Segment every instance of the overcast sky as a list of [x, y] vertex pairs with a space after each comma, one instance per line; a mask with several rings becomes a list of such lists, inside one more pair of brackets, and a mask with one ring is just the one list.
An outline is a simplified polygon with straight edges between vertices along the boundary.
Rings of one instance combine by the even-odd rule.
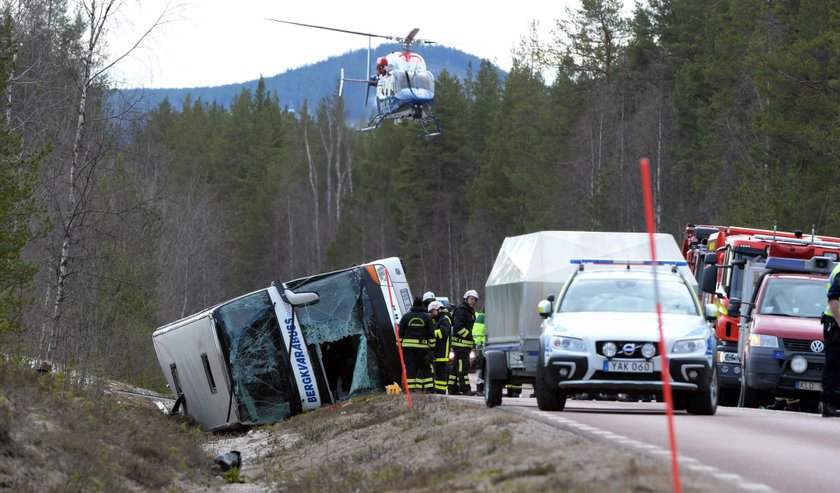
[[[381, 2], [322, 0], [198, 0], [177, 3], [173, 0], [137, 0], [124, 3], [121, 22], [109, 33], [110, 51], [113, 56], [128, 49], [165, 9], [170, 4], [165, 24], [158, 28], [131, 57], [121, 61], [112, 75], [120, 87], [193, 87], [222, 85], [256, 79], [261, 75], [268, 77], [305, 64], [317, 62], [350, 50], [368, 47], [368, 37], [306, 28], [266, 21], [272, 18], [384, 35], [405, 36], [414, 27], [421, 28], [417, 38], [428, 39], [493, 61], [507, 71], [511, 65], [511, 50], [528, 31], [530, 22], [536, 20], [546, 37], [558, 18], [565, 18], [565, 6], [579, 7], [579, 0], [548, 2], [544, 0], [517, 0], [500, 7], [496, 2], [453, 0], [426, 0]], [[386, 41], [374, 38], [373, 46]], [[372, 56], [380, 54], [374, 48]]]

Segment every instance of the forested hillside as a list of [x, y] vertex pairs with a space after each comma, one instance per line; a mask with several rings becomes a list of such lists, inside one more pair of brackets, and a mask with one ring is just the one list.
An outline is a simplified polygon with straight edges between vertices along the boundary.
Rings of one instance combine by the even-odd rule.
[[112, 99], [104, 50], [115, 11], [97, 10], [77, 18], [68, 15], [64, 0], [37, 0], [5, 6], [0, 62], [3, 114], [0, 142], [2, 157], [0, 216], [0, 330], [5, 353], [46, 359], [150, 385], [161, 380], [149, 338], [155, 327], [277, 279], [287, 279], [387, 256], [401, 256], [415, 294], [429, 290], [456, 298], [469, 288], [481, 290], [503, 237], [545, 229], [642, 231], [643, 227], [638, 158], [651, 158], [658, 230], [678, 234], [687, 222], [729, 223], [767, 228], [802, 229], [840, 236], [840, 216], [836, 213], [840, 88], [840, 7], [834, 2], [768, 2], [752, 0], [653, 0], [623, 19], [618, 0], [585, 0], [566, 18], [558, 19], [558, 38], [527, 41], [506, 79], [486, 60], [471, 69], [463, 80], [447, 70], [437, 74], [436, 110], [445, 133], [426, 139], [414, 124], [385, 122], [375, 133], [358, 134], [346, 125], [345, 101], [334, 97], [311, 102], [288, 113], [264, 80], [238, 94], [229, 106], [205, 99], [161, 105], [127, 122], [129, 99]]
[[[337, 92], [342, 68], [346, 78], [365, 80], [374, 69], [366, 70], [369, 52], [365, 49], [351, 51], [314, 63], [278, 74], [264, 77], [265, 90], [277, 94], [281, 107], [297, 111], [307, 100], [311, 104], [318, 104], [323, 97]], [[126, 89], [118, 92], [115, 96], [139, 101], [139, 107], [146, 111], [153, 109], [166, 99], [179, 108], [188, 97], [193, 101], [215, 102], [227, 109], [244, 88], [252, 92], [256, 91], [259, 80], [253, 80], [212, 87]], [[470, 66], [478, 67], [481, 59], [453, 48], [426, 45], [418, 47], [415, 51], [426, 59], [428, 69], [437, 74], [445, 70], [461, 79], [465, 77]], [[346, 83], [343, 92], [346, 108], [345, 115], [349, 124], [367, 123], [376, 106], [375, 94], [372, 90], [366, 105], [365, 98], [366, 86], [362, 84]], [[372, 66], [376, 58], [401, 49], [400, 45], [391, 43], [379, 46], [370, 53]]]

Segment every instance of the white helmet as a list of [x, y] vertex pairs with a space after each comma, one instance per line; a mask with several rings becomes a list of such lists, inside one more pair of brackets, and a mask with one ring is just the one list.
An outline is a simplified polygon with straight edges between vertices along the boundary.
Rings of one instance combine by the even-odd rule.
[[422, 300], [425, 301], [430, 299], [434, 300], [436, 297], [434, 293], [430, 291], [428, 292], [427, 292], [423, 295]]
[[430, 303], [428, 307], [428, 311], [430, 312], [433, 310], [440, 310], [442, 303], [441, 303], [437, 301], [434, 301]]
[[479, 297], [478, 292], [475, 290], [471, 290], [473, 289], [466, 291], [463, 297], [465, 299], [466, 299], [471, 296], [476, 298], [477, 300]]

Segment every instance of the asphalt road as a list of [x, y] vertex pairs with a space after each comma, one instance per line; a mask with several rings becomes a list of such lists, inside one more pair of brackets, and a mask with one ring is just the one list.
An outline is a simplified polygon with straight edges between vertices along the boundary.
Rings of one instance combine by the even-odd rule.
[[[719, 407], [715, 416], [696, 416], [680, 412], [674, 413], [674, 428], [680, 468], [707, 474], [732, 485], [732, 491], [781, 492], [840, 491], [840, 418], [823, 418], [819, 415], [795, 412]], [[564, 412], [544, 412], [538, 410], [535, 399], [527, 397], [532, 389], [526, 387], [521, 398], [504, 398], [500, 410], [519, 413], [543, 421], [548, 421], [575, 432], [660, 457], [670, 463], [671, 455], [666, 411], [663, 403], [568, 400]], [[484, 402], [481, 397], [464, 398]]]

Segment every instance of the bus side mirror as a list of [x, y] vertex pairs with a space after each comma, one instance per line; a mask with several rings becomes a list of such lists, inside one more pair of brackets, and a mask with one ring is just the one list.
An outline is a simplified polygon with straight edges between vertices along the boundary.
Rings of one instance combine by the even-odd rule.
[[290, 305], [295, 306], [303, 306], [314, 303], [319, 301], [319, 295], [315, 292], [307, 292], [295, 293], [288, 289], [284, 289], [284, 296], [286, 300]]

